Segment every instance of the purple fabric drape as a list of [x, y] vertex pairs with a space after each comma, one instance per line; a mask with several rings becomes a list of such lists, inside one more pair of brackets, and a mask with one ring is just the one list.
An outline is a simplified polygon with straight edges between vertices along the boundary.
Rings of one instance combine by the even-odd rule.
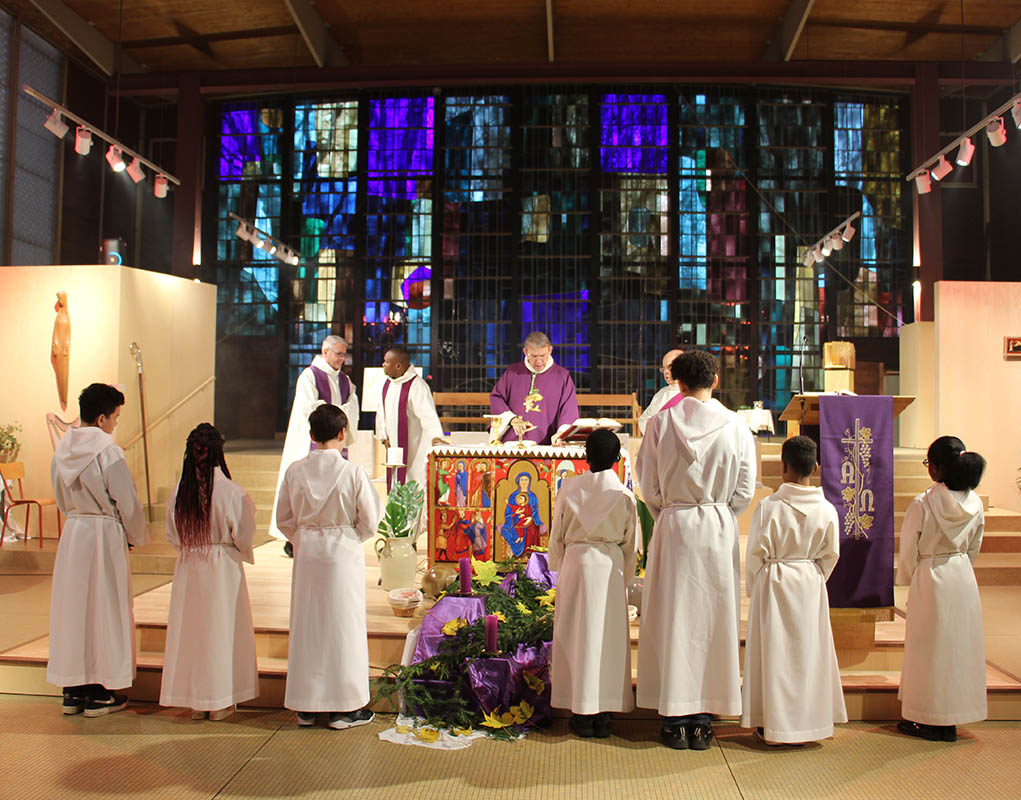
[[891, 606], [893, 602], [893, 560], [894, 556], [893, 501], [893, 407], [891, 396], [825, 397], [820, 398], [820, 457], [824, 495], [837, 509], [840, 531], [840, 558], [827, 583], [830, 607], [855, 608]]
[[422, 623], [412, 662], [418, 663], [438, 654], [440, 642], [447, 638], [441, 629], [448, 621], [461, 617], [471, 623], [485, 616], [485, 600], [482, 596], [466, 597], [445, 596], [438, 601], [428, 613]]

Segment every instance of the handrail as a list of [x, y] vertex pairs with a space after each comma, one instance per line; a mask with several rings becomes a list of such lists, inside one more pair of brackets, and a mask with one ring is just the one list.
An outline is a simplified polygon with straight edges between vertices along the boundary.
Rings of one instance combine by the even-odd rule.
[[[215, 382], [215, 376], [210, 376], [155, 419], [146, 427], [146, 431], [150, 431], [158, 425], [170, 417], [173, 413], [196, 395], [209, 384]], [[121, 447], [125, 450], [137, 444], [142, 438], [142, 432], [140, 431]]]

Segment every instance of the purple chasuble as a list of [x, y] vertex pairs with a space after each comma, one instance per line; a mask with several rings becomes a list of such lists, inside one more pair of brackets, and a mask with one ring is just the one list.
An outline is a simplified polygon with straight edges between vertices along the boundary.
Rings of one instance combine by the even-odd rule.
[[[533, 374], [522, 361], [510, 366], [499, 380], [490, 395], [490, 410], [494, 414], [510, 411], [535, 425], [535, 429], [524, 434], [524, 438], [536, 441], [540, 444], [549, 444], [560, 425], [574, 422], [579, 416], [575, 388], [568, 370], [556, 363], [542, 374]], [[503, 437], [503, 441], [516, 441], [517, 435], [510, 427]], [[531, 389], [538, 395], [525, 405]]]
[[[325, 371], [314, 365], [310, 365], [319, 399], [328, 404], [333, 404], [332, 393], [328, 375]], [[338, 384], [340, 391], [340, 405], [346, 403], [350, 395], [350, 383], [346, 376], [343, 372], [338, 372]], [[348, 458], [348, 451], [346, 447], [341, 451], [344, 458]], [[316, 443], [313, 442], [310, 449], [317, 449]]]
[[[408, 456], [408, 417], [407, 406], [411, 385], [416, 378], [412, 379], [401, 384], [400, 394], [398, 401], [397, 417], [398, 427], [397, 446], [402, 448], [405, 464], [407, 464]], [[387, 491], [391, 491], [396, 472], [396, 480], [403, 485], [407, 479], [407, 466], [387, 469]], [[384, 415], [387, 392], [392, 382], [388, 380], [384, 383], [382, 395]]]

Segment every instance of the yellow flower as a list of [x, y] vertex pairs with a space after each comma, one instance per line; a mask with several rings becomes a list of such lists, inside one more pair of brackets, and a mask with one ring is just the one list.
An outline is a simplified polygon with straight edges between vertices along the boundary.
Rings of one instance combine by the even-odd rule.
[[466, 728], [454, 727], [450, 729], [451, 734], [455, 736], [470, 736], [473, 732], [473, 728], [470, 726]]
[[516, 607], [519, 612], [524, 615], [531, 615], [532, 611], [520, 601], [516, 602]]
[[538, 598], [539, 604], [548, 608], [552, 608], [555, 604], [556, 592], [556, 588], [551, 588], [542, 596]]
[[514, 715], [510, 713], [504, 713], [498, 717], [495, 710], [492, 714], [484, 714], [482, 725], [490, 728], [499, 729], [507, 727], [514, 724]]
[[466, 627], [468, 623], [466, 619], [461, 617], [453, 618], [443, 625], [442, 630], [443, 633], [448, 636], [454, 636], [462, 628]]
[[545, 682], [533, 673], [526, 670], [521, 673], [524, 681], [527, 686], [538, 694], [542, 694], [546, 687]]
[[506, 622], [507, 620], [506, 616], [501, 612], [497, 611], [494, 615], [500, 622]]
[[471, 563], [475, 574], [475, 578], [480, 584], [488, 586], [501, 580], [500, 576], [497, 573], [497, 566], [495, 562], [491, 561], [481, 561], [477, 560], [473, 557]]
[[527, 703], [527, 701], [522, 700], [518, 706], [511, 706], [510, 711], [513, 716], [515, 724], [524, 724], [534, 714], [534, 708]]
[[428, 727], [423, 727], [415, 731], [416, 737], [425, 742], [436, 742], [440, 736], [440, 731], [434, 728]]
[[410, 726], [404, 725], [396, 725], [395, 727], [396, 731], [400, 734], [406, 734], [411, 732], [414, 730]]

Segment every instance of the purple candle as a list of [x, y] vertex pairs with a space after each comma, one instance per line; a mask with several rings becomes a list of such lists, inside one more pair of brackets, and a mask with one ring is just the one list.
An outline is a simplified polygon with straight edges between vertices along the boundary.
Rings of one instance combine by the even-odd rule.
[[497, 653], [497, 641], [498, 619], [495, 615], [487, 615], [485, 619], [485, 649], [489, 652]]
[[471, 581], [471, 576], [472, 572], [471, 563], [469, 558], [460, 558], [459, 563], [460, 593], [467, 595], [472, 594]]

